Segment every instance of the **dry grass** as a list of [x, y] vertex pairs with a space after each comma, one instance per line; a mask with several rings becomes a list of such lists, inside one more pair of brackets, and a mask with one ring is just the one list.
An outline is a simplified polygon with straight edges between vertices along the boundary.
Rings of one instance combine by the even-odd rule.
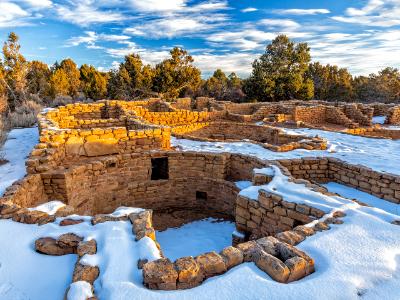
[[9, 129], [10, 129], [10, 125], [7, 118], [3, 116], [0, 115], [0, 166], [8, 161], [4, 158], [4, 154], [1, 150], [1, 149], [5, 142], [7, 138], [7, 134]]
[[10, 123], [11, 128], [20, 127], [30, 127], [36, 124], [37, 120], [37, 115], [40, 111], [42, 109], [41, 105], [33, 101], [26, 101], [25, 103], [20, 106], [16, 108], [14, 112], [10, 113], [8, 117], [9, 117]]

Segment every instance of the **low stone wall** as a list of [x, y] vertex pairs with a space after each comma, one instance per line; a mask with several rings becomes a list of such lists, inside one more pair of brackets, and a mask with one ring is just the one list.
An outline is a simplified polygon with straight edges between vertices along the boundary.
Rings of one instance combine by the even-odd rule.
[[355, 135], [360, 135], [366, 137], [379, 138], [400, 139], [400, 130], [392, 130], [388, 128], [375, 127], [371, 127], [369, 128], [360, 128], [350, 129], [346, 130], [346, 134], [347, 133]]
[[400, 106], [396, 106], [392, 108], [391, 108], [388, 113], [387, 117], [385, 121], [386, 124], [396, 124], [394, 125], [400, 124]]
[[210, 123], [205, 123], [196, 130], [190, 130], [186, 129], [187, 134], [181, 133], [173, 129], [173, 133], [178, 137], [196, 140], [211, 141], [239, 141], [248, 140], [273, 151], [281, 152], [290, 151], [295, 149], [302, 148], [309, 150], [321, 150], [326, 149], [326, 141], [320, 138], [312, 138], [300, 135], [292, 135], [284, 133], [281, 129], [274, 127], [244, 123], [228, 122], [208, 122]]
[[294, 121], [301, 121], [310, 124], [321, 124], [326, 123], [326, 119], [327, 109], [325, 106], [310, 106], [312, 107], [304, 106], [299, 106], [294, 108]]
[[32, 207], [37, 205], [48, 201], [48, 197], [45, 190], [41, 175], [37, 174], [29, 175], [18, 181], [6, 189], [2, 197], [0, 203], [5, 202], [9, 202], [17, 205], [21, 207]]

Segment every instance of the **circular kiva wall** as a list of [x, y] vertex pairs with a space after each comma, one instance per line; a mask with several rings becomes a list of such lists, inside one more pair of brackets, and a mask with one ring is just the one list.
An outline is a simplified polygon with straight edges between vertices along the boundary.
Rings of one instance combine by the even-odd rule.
[[216, 216], [234, 219], [234, 210], [239, 189], [235, 186], [234, 181], [246, 179], [251, 180], [253, 167], [260, 167], [261, 162], [257, 160], [247, 159], [227, 154], [213, 154], [190, 152], [157, 151], [138, 154], [114, 155], [94, 158], [77, 162], [62, 169], [41, 174], [47, 198], [60, 200], [75, 208], [76, 213], [92, 215], [102, 213], [110, 213], [120, 206], [140, 207], [152, 209], [156, 212], [181, 210], [202, 212], [211, 216]]

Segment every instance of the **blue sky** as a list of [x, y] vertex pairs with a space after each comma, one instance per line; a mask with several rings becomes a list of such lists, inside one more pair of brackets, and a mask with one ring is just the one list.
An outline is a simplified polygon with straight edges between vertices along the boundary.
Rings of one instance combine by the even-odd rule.
[[146, 0], [0, 0], [0, 36], [3, 41], [10, 31], [15, 31], [21, 38], [22, 52], [29, 60], [38, 59], [50, 64], [70, 56], [79, 64], [89, 63], [102, 70], [106, 70], [118, 64], [126, 54], [133, 52], [140, 54], [145, 62], [153, 64], [168, 56], [168, 51], [175, 46], [183, 47], [188, 50], [205, 77], [219, 67], [226, 72], [235, 71], [243, 77], [247, 76], [251, 70], [251, 62], [265, 51], [265, 47], [277, 34], [284, 33], [298, 42], [308, 42], [312, 50], [312, 60], [324, 63], [331, 63], [347, 68], [354, 74], [358, 75], [376, 72], [386, 66], [400, 67], [400, 0], [301, 0]]

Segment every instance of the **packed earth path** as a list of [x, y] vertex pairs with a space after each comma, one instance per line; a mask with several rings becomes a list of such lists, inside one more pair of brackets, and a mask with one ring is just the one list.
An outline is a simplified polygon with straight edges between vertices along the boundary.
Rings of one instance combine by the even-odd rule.
[[[219, 276], [208, 279], [200, 286], [188, 290], [172, 291], [153, 291], [143, 287], [141, 271], [137, 266], [137, 257], [155, 259], [158, 255], [153, 243], [147, 239], [134, 241], [129, 221], [108, 222], [94, 226], [89, 225], [89, 217], [82, 223], [64, 228], [57, 225], [63, 218], [58, 218], [57, 222], [40, 226], [23, 224], [8, 220], [0, 220], [0, 244], [7, 247], [0, 247], [0, 299], [42, 299], [61, 299], [70, 282], [76, 255], [72, 254], [56, 257], [39, 254], [33, 249], [36, 238], [47, 236], [56, 237], [65, 232], [73, 232], [82, 236], [86, 239], [95, 238], [98, 244], [97, 254], [85, 258], [88, 264], [97, 264], [101, 269], [100, 275], [94, 284], [97, 296], [101, 299], [290, 299], [295, 295], [297, 299], [379, 299], [397, 300], [400, 293], [400, 228], [389, 223], [398, 217], [398, 205], [389, 203], [385, 206], [365, 207], [344, 199], [339, 208], [347, 214], [342, 225], [332, 225], [330, 230], [310, 237], [297, 246], [315, 259], [316, 272], [301, 280], [290, 284], [281, 284], [273, 280], [251, 263], [244, 263]], [[297, 150], [285, 153], [272, 152], [256, 145], [244, 142], [240, 143], [203, 142], [173, 139], [173, 145], [182, 150], [241, 153], [253, 155], [262, 159], [270, 159], [312, 156], [334, 156], [355, 164], [361, 163], [376, 170], [400, 174], [399, 141], [367, 138], [317, 130], [298, 129], [290, 131], [312, 135], [317, 134], [328, 139], [328, 151], [315, 151]], [[37, 128], [23, 130], [17, 129], [12, 131], [3, 150], [8, 163], [0, 167], [1, 191], [12, 182], [24, 176], [24, 160], [30, 150], [37, 142]], [[353, 191], [328, 184], [327, 188], [349, 198], [365, 197]], [[162, 232], [169, 243], [180, 244], [178, 229]], [[227, 224], [204, 220], [216, 234], [226, 231]], [[186, 235], [186, 248], [191, 249], [190, 238], [195, 247], [198, 236]], [[67, 299], [74, 300], [87, 299], [82, 289]], [[371, 199], [366, 203], [372, 206], [380, 200]], [[242, 184], [242, 189], [249, 188], [249, 184]]]

